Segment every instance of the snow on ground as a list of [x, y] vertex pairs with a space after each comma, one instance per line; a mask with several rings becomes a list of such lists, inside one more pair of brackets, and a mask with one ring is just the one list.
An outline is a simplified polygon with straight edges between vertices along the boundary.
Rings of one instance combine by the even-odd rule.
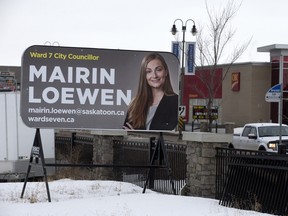
[[222, 206], [218, 204], [218, 200], [195, 197], [191, 197], [175, 195], [167, 195], [154, 192], [150, 190], [146, 190], [145, 194], [142, 193], [142, 188], [129, 183], [112, 181], [91, 181], [63, 179], [49, 182], [49, 189], [51, 197], [51, 203], [48, 202], [46, 187], [44, 182], [29, 182], [27, 183], [23, 199], [20, 198], [24, 183], [0, 183], [0, 216], [95, 216], [159, 216], [163, 215], [168, 216], [212, 216], [256, 216], [269, 215], [259, 213], [252, 211], [246, 211]]

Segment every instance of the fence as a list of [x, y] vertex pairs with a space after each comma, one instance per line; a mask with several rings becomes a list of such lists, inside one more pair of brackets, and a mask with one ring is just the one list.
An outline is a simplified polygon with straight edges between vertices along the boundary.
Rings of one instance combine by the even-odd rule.
[[[148, 172], [152, 153], [155, 149], [155, 141], [139, 141], [117, 140], [113, 140], [113, 166], [101, 168], [102, 169], [113, 169], [114, 180], [118, 180], [132, 183], [144, 187]], [[55, 135], [56, 163], [64, 163], [68, 160], [71, 160], [77, 163], [84, 164], [93, 164], [93, 144], [94, 140], [93, 135], [88, 135], [84, 133], [69, 133], [60, 133]], [[180, 193], [181, 188], [185, 185], [187, 164], [186, 161], [186, 145], [182, 144], [164, 142], [166, 148], [170, 169], [171, 167], [171, 175], [176, 193]], [[157, 168], [152, 168], [148, 188], [165, 193], [173, 193], [167, 170], [165, 167], [159, 167]], [[161, 163], [158, 159], [156, 164], [161, 165]], [[158, 158], [161, 158], [160, 154]]]
[[83, 163], [81, 164], [89, 163], [87, 164], [93, 163], [93, 136], [84, 134], [79, 135], [74, 132], [68, 133], [70, 132], [65, 132], [67, 133], [56, 133], [55, 136], [55, 148], [56, 162], [61, 163], [67, 162], [67, 161], [75, 163]]
[[[115, 164], [124, 164], [137, 165], [144, 164], [148, 165], [150, 161], [152, 153], [154, 150], [155, 146], [152, 141], [152, 147], [150, 142], [117, 141], [114, 141], [114, 149], [117, 149], [117, 153], [113, 155], [119, 157], [115, 160]], [[171, 169], [171, 177], [174, 182], [174, 186], [177, 193], [178, 193], [185, 183], [186, 177], [186, 146], [181, 144], [165, 143], [168, 159], [169, 164]], [[162, 168], [158, 169], [153, 169], [151, 178], [149, 180], [149, 188], [162, 192], [167, 193], [172, 193], [171, 185], [168, 177], [168, 173], [166, 168]], [[132, 167], [122, 169], [123, 180], [131, 182], [140, 186], [144, 186], [144, 181], [147, 175], [147, 169], [136, 169]], [[157, 160], [158, 165], [161, 163]]]
[[216, 148], [216, 197], [221, 205], [243, 209], [260, 211], [260, 212], [273, 214], [284, 215], [288, 215], [288, 186], [287, 182], [288, 178], [288, 156], [279, 154], [260, 151], [254, 151], [220, 148]]

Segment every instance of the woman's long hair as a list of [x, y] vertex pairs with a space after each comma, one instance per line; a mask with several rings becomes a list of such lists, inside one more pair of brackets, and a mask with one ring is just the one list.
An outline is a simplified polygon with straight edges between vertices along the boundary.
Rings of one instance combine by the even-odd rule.
[[134, 99], [132, 101], [128, 109], [129, 116], [128, 117], [128, 122], [136, 129], [141, 128], [145, 128], [146, 119], [149, 107], [152, 105], [153, 101], [152, 89], [151, 88], [148, 84], [146, 77], [146, 68], [148, 63], [152, 60], [159, 59], [167, 73], [164, 84], [162, 88], [163, 92], [164, 90], [164, 95], [169, 95], [167, 96], [175, 95], [175, 94], [172, 87], [170, 79], [169, 70], [164, 58], [159, 54], [157, 53], [151, 53], [143, 58], [141, 65], [140, 72], [140, 76], [137, 94], [136, 95]]

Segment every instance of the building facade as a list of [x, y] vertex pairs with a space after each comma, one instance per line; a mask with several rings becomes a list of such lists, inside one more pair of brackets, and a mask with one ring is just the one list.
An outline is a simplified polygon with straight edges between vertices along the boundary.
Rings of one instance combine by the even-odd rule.
[[[213, 105], [218, 111], [218, 118], [214, 120], [219, 124], [223, 124], [227, 122], [234, 122], [236, 126], [241, 126], [249, 122], [267, 122], [271, 121], [270, 112], [270, 104], [265, 101], [265, 95], [271, 86], [271, 63], [263, 63], [250, 62], [246, 63], [238, 63], [231, 66], [227, 65], [219, 65], [215, 73], [209, 73], [209, 67], [200, 69], [196, 68], [195, 76], [185, 76], [184, 95], [184, 103], [188, 109], [186, 113], [186, 120], [189, 124], [193, 121], [202, 121], [193, 118], [193, 107], [200, 105], [208, 105], [209, 90], [207, 90], [207, 85], [210, 85], [210, 91], [212, 91]], [[200, 74], [204, 72], [211, 78], [206, 79], [203, 84], [203, 78], [199, 78]]]
[[270, 111], [271, 118], [273, 122], [281, 122], [281, 121], [286, 124], [288, 124], [288, 45], [286, 44], [274, 44], [266, 46], [257, 48], [258, 52], [267, 52], [270, 54], [271, 70], [271, 86], [279, 85], [281, 86], [281, 90], [282, 98], [279, 103], [271, 103], [271, 113]]
[[[266, 102], [265, 97], [266, 93], [271, 87], [271, 63], [261, 63], [249, 62], [251, 63], [236, 64], [231, 67], [228, 72], [223, 82], [223, 92], [221, 104], [223, 114], [222, 117], [222, 123], [229, 122], [234, 122], [236, 126], [241, 126], [247, 123], [252, 122], [269, 122], [272, 120], [270, 114], [270, 103]], [[238, 88], [235, 88], [235, 82], [238, 82]], [[227, 68], [227, 66], [223, 65], [224, 72]]]

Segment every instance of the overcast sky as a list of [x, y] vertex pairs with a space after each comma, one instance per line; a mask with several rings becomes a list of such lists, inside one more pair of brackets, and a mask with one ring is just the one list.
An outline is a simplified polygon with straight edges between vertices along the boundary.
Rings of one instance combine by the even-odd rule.
[[[207, 25], [207, 14], [204, 0], [147, 0], [143, 1], [131, 0], [107, 0], [103, 1], [97, 0], [0, 0], [0, 66], [20, 66], [22, 53], [31, 45], [44, 45], [47, 40], [51, 43], [56, 42], [63, 46], [134, 50], [171, 51], [171, 41], [175, 40], [170, 31], [174, 20], [178, 18], [183, 20], [192, 19], [196, 22], [197, 27]], [[247, 50], [237, 62], [263, 61], [269, 61], [269, 53], [257, 53], [257, 47], [275, 44], [288, 44], [287, 12], [288, 0], [243, 0], [242, 5], [232, 23], [236, 30], [236, 34], [233, 40], [234, 44], [240, 44], [252, 37], [252, 42]], [[210, 7], [218, 8], [227, 4], [227, 0], [207, 0]], [[186, 41], [194, 41], [195, 38], [186, 33]], [[188, 23], [187, 28], [191, 28], [193, 23]], [[241, 0], [235, 0], [236, 4]], [[176, 23], [180, 29], [180, 23]]]

